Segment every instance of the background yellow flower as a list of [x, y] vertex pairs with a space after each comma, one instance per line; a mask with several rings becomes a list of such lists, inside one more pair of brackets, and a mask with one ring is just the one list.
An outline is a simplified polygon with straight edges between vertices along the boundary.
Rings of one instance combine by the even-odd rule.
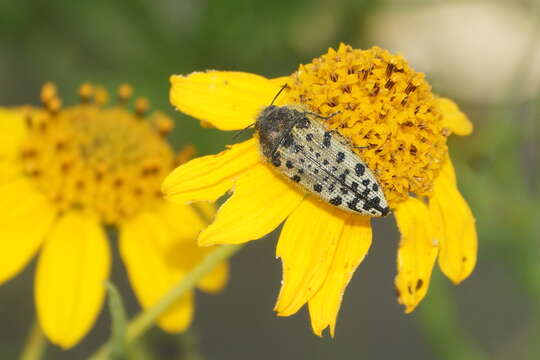
[[[122, 86], [119, 91], [120, 106], [102, 107], [107, 96], [104, 91], [86, 84], [80, 87], [81, 104], [63, 109], [53, 84], [46, 84], [41, 92], [44, 109], [29, 107], [0, 110], [0, 201], [1, 205], [0, 282], [4, 283], [19, 273], [40, 249], [35, 279], [35, 300], [39, 324], [50, 340], [63, 348], [71, 348], [90, 330], [101, 309], [105, 293], [104, 281], [108, 279], [111, 267], [110, 246], [104, 226], [111, 225], [118, 228], [120, 253], [125, 264], [132, 287], [143, 308], [150, 307], [195, 266], [209, 249], [198, 249], [194, 239], [213, 215], [215, 209], [209, 204], [174, 206], [161, 200], [159, 185], [164, 175], [174, 164], [174, 154], [164, 138], [171, 128], [171, 120], [158, 112], [146, 117], [147, 100], [137, 99], [135, 113], [128, 111], [124, 105], [131, 92], [130, 86]], [[189, 293], [158, 320], [159, 326], [169, 332], [183, 331], [188, 327], [193, 316], [193, 294]], [[222, 264], [199, 282], [199, 288], [210, 293], [220, 290], [227, 281], [227, 264]]]

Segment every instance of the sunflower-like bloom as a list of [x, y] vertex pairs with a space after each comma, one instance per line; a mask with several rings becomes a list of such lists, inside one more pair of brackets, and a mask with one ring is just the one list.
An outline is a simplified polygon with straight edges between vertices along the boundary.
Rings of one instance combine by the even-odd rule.
[[[105, 293], [104, 281], [110, 276], [111, 254], [104, 226], [116, 226], [119, 231], [119, 250], [135, 293], [143, 308], [151, 306], [188, 272], [208, 252], [196, 246], [195, 238], [215, 212], [212, 205], [176, 205], [165, 202], [161, 196], [160, 185], [164, 177], [177, 163], [178, 158], [164, 139], [173, 126], [171, 120], [163, 114], [154, 113], [146, 119], [147, 99], [136, 100], [136, 113], [128, 112], [123, 105], [133, 91], [128, 85], [119, 88], [119, 106], [104, 106], [108, 94], [87, 84], [80, 87], [81, 104], [63, 109], [53, 84], [46, 84], [41, 93], [44, 108], [0, 109], [0, 284], [18, 274], [40, 249], [35, 278], [35, 300], [39, 324], [49, 339], [63, 348], [71, 348], [90, 330], [101, 308]], [[180, 332], [189, 325], [193, 314], [193, 294], [189, 293], [159, 319], [158, 325], [168, 332]], [[215, 292], [222, 288], [227, 278], [227, 264], [222, 264], [201, 280], [197, 286], [204, 291]], [[185, 157], [187, 152], [180, 152], [179, 157]]]
[[[432, 269], [437, 258], [442, 272], [456, 284], [470, 275], [476, 263], [477, 241], [473, 215], [458, 190], [454, 172], [448, 153], [447, 138], [451, 133], [466, 135], [472, 131], [471, 123], [452, 101], [435, 96], [422, 74], [412, 70], [403, 57], [376, 47], [366, 50], [357, 50], [342, 44], [337, 51], [332, 49], [289, 76], [271, 79], [248, 73], [211, 71], [171, 77], [170, 101], [180, 110], [220, 130], [242, 129], [253, 124], [257, 116], [283, 87], [283, 92], [276, 100], [276, 105], [299, 105], [325, 117], [325, 126], [344, 135], [377, 178], [393, 212], [401, 235], [397, 258], [397, 274], [395, 282], [399, 301], [408, 313], [414, 310], [428, 290]], [[176, 203], [207, 200], [212, 202], [229, 190], [233, 194], [220, 208], [212, 224], [201, 233], [198, 239], [200, 245], [239, 243], [261, 238], [284, 222], [275, 253], [283, 262], [283, 279], [275, 310], [280, 317], [294, 314], [307, 302], [313, 330], [319, 337], [328, 326], [332, 337], [344, 291], [354, 272], [369, 250], [372, 236], [371, 218], [338, 209], [301, 190], [275, 171], [260, 154], [257, 134], [249, 140], [233, 145], [219, 154], [197, 158], [179, 167], [166, 178], [163, 189], [168, 199]]]

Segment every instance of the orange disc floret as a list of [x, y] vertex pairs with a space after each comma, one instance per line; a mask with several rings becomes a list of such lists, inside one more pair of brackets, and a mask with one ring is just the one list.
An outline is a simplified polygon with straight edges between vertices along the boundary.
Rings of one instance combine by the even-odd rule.
[[450, 132], [442, 126], [442, 118], [437, 97], [432, 92], [422, 73], [415, 72], [401, 55], [395, 55], [378, 47], [367, 50], [356, 50], [342, 43], [337, 51], [330, 49], [326, 54], [299, 68], [289, 79], [287, 92], [281, 102], [305, 105], [313, 111], [324, 116], [338, 113], [327, 120], [327, 127], [338, 131], [351, 141], [357, 152], [376, 175], [391, 207], [404, 200], [412, 193], [422, 196], [429, 195], [447, 151], [446, 138]]

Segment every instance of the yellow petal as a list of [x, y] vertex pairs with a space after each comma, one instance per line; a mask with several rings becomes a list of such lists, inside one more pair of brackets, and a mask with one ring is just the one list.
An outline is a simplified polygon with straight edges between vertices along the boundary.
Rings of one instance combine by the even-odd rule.
[[274, 230], [298, 205], [302, 200], [304, 195], [271, 169], [266, 164], [260, 163], [238, 179], [232, 196], [219, 209], [214, 222], [200, 234], [198, 241], [200, 246], [205, 246], [217, 244], [237, 244], [260, 238]]
[[17, 274], [28, 262], [34, 255], [41, 245], [55, 218], [56, 214], [48, 200], [32, 186], [29, 180], [22, 178], [0, 187], [0, 226], [2, 237], [0, 241], [0, 284]]
[[454, 134], [462, 136], [469, 135], [473, 132], [473, 124], [468, 118], [459, 108], [453, 101], [447, 98], [439, 98], [439, 105], [441, 112], [443, 116], [442, 122], [443, 126], [451, 130]]
[[215, 204], [210, 202], [196, 202], [198, 203], [193, 203], [191, 204], [197, 213], [206, 224], [207, 224], [212, 221], [217, 209]]
[[168, 239], [172, 240], [172, 244], [163, 244], [164, 251], [167, 252], [178, 243], [191, 243], [195, 244], [197, 238], [202, 229], [210, 223], [213, 217], [214, 210], [209, 213], [207, 210], [209, 206], [214, 208], [213, 204], [209, 203], [199, 203], [185, 204], [167, 203], [165, 202], [158, 210], [155, 215], [168, 226], [173, 236]]
[[216, 266], [213, 270], [201, 279], [198, 284], [198, 288], [206, 292], [211, 293], [216, 293], [222, 290], [228, 280], [229, 274], [229, 267], [227, 262], [222, 262]]
[[254, 123], [256, 117], [263, 107], [270, 105], [273, 98], [280, 89], [280, 85], [261, 76], [253, 74], [240, 72], [212, 71], [192, 73], [186, 76], [176, 75], [171, 76], [170, 102], [181, 111], [193, 117], [210, 123], [217, 128], [223, 130], [235, 130], [242, 129]]
[[45, 243], [38, 262], [35, 285], [36, 303], [40, 326], [51, 341], [65, 349], [72, 347], [88, 332], [94, 323], [103, 303], [105, 292], [104, 282], [108, 277], [110, 269], [110, 252], [106, 236], [97, 219], [89, 215], [76, 212], [71, 212], [60, 218], [53, 228]]
[[[155, 227], [163, 226], [167, 227], [171, 230], [170, 234], [159, 237], [161, 242], [166, 241], [170, 243], [160, 243], [159, 246], [163, 256], [171, 267], [176, 268], [185, 273], [191, 271], [194, 267], [198, 265], [205, 255], [214, 250], [214, 247], [198, 247], [196, 239], [200, 232], [211, 220], [215, 211], [215, 205], [208, 203], [194, 203], [189, 205], [165, 203], [156, 214], [149, 214], [148, 223]], [[221, 290], [227, 282], [228, 278], [228, 266], [227, 262], [220, 263], [208, 274], [199, 281], [198, 286], [201, 290], [211, 293], [215, 293]]]
[[160, 328], [170, 333], [178, 333], [182, 332], [189, 327], [194, 315], [194, 291], [189, 291], [175, 303], [172, 309], [159, 318], [157, 323]]
[[312, 197], [303, 201], [287, 220], [281, 233], [276, 251], [276, 256], [281, 258], [283, 266], [283, 281], [276, 305], [274, 310], [281, 316], [288, 316], [298, 311], [319, 289], [326, 278], [335, 253], [338, 242], [342, 235], [346, 218], [350, 215], [343, 211], [322, 202]]
[[350, 280], [356, 269], [363, 260], [367, 253], [371, 244], [372, 232], [369, 217], [359, 216], [351, 216], [347, 220], [341, 237], [331, 266], [328, 272], [328, 276], [322, 286], [309, 301], [308, 303], [312, 327], [315, 334], [321, 336], [324, 329], [329, 326], [332, 338], [335, 332], [335, 325], [344, 292]]
[[6, 159], [7, 160], [0, 160], [0, 186], [7, 184], [14, 181], [23, 176], [24, 176], [23, 172], [22, 163], [18, 161]]
[[[121, 255], [127, 269], [129, 279], [136, 295], [143, 308], [148, 308], [153, 305], [177, 283], [181, 280], [183, 273], [177, 268], [171, 265], [163, 255], [160, 245], [170, 243], [171, 232], [164, 224], [159, 222], [153, 214], [143, 213], [122, 224], [120, 230], [120, 239], [119, 246]], [[193, 314], [193, 306], [190, 294], [182, 298], [158, 319], [158, 325], [168, 332], [179, 332], [189, 327]]]
[[449, 154], [447, 154], [444, 160], [444, 162], [441, 168], [441, 173], [440, 171], [439, 177], [443, 177], [447, 180], [453, 184], [457, 184], [456, 174], [451, 160]]
[[22, 142], [26, 133], [27, 128], [25, 122], [25, 110], [18, 108], [12, 109], [0, 108], [0, 161], [4, 160], [7, 158], [13, 158], [20, 150]]
[[426, 294], [428, 289], [433, 266], [438, 252], [438, 241], [433, 237], [434, 233], [427, 207], [424, 203], [417, 199], [413, 198], [409, 199], [399, 204], [395, 212], [395, 216], [401, 235], [397, 261], [398, 273], [395, 280], [399, 303], [404, 305], [406, 314], [412, 312]]
[[253, 138], [244, 142], [232, 146], [228, 149], [216, 155], [210, 155], [194, 159], [180, 166], [167, 176], [162, 186], [162, 190], [168, 200], [178, 203], [184, 203], [194, 201], [214, 201], [222, 195], [232, 187], [234, 182], [241, 174], [255, 165], [261, 162], [261, 158], [258, 147], [257, 139]]
[[[171, 241], [170, 245], [165, 251], [161, 250], [165, 262], [173, 268], [178, 270], [183, 273], [189, 272], [202, 261], [207, 254], [215, 249], [215, 247], [199, 247], [194, 238], [190, 242], [184, 241]], [[198, 286], [201, 290], [212, 293], [219, 292], [225, 285], [228, 279], [228, 267], [226, 262], [219, 264], [209, 273], [199, 281]]]
[[429, 201], [429, 210], [434, 228], [436, 238], [440, 241], [439, 265], [443, 273], [456, 284], [457, 284], [469, 276], [475, 267], [477, 255], [477, 237], [474, 217], [469, 207], [457, 188], [455, 181], [451, 181], [454, 177], [445, 174], [450, 173], [448, 167], [452, 165], [447, 165], [447, 172], [441, 172], [439, 177], [435, 180], [433, 193]]

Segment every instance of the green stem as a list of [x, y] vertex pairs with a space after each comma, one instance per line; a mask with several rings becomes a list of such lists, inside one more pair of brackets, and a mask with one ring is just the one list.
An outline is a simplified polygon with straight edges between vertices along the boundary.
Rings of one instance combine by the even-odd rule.
[[[153, 326], [157, 319], [165, 312], [179, 299], [189, 291], [195, 287], [199, 280], [211, 271], [221, 262], [232, 256], [242, 248], [242, 245], [223, 245], [207, 255], [200, 263], [166, 294], [154, 305], [133, 318], [129, 323], [127, 327], [125, 338], [127, 347], [146, 331]], [[89, 358], [95, 360], [107, 359], [110, 352], [110, 344], [106, 343], [98, 349], [96, 353]]]
[[47, 346], [47, 341], [37, 322], [34, 322], [31, 329], [21, 355], [21, 360], [37, 360], [42, 359]]
[[197, 335], [190, 329], [183, 334], [179, 339], [181, 345], [182, 355], [182, 360], [204, 360], [204, 357], [199, 350], [199, 341]]

